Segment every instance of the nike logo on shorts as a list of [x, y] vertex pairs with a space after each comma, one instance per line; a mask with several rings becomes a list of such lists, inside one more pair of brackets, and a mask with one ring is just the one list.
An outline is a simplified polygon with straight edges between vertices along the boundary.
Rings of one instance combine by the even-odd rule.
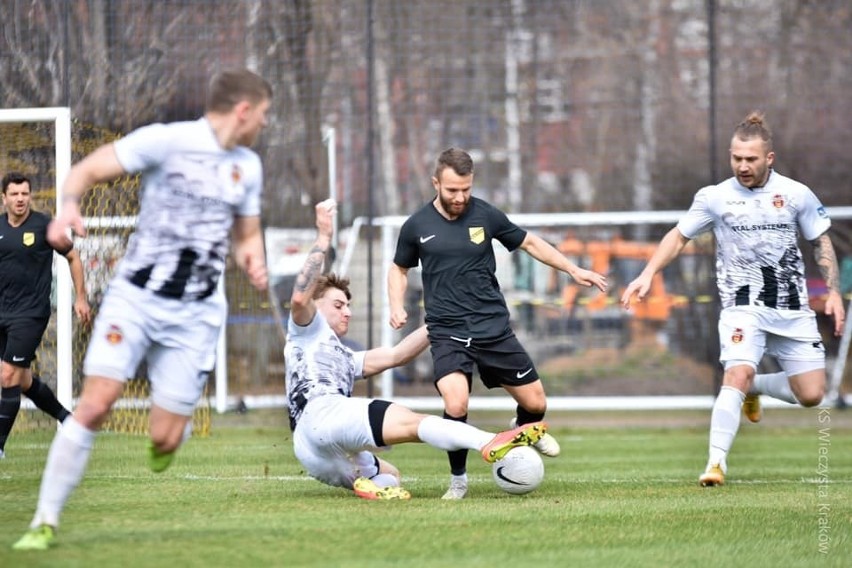
[[433, 235], [435, 234], [424, 237], [420, 237], [420, 243], [423, 244], [429, 241], [434, 238], [435, 238], [436, 235]]
[[530, 368], [525, 371], [521, 372], [520, 371], [516, 373], [516, 377], [519, 379], [523, 378], [527, 375], [532, 371], [532, 368]]

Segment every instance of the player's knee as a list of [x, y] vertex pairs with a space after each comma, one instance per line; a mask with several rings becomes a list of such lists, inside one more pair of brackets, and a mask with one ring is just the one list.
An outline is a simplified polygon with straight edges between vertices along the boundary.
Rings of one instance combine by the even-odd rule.
[[450, 401], [444, 400], [445, 408], [445, 416], [452, 418], [456, 418], [465, 417], [468, 413], [468, 405], [466, 401], [462, 402], [454, 401]]
[[797, 393], [796, 394], [797, 399], [802, 406], [807, 407], [813, 407], [819, 405], [824, 398], [824, 388], [813, 388], [805, 392]]
[[524, 410], [525, 410], [531, 414], [545, 414], [547, 409], [547, 405], [546, 400], [544, 396], [523, 401], [523, 403], [520, 403]]
[[108, 416], [112, 405], [105, 401], [81, 398], [81, 399], [74, 411], [75, 420], [85, 427], [92, 430], [98, 430]]
[[0, 364], [0, 387], [5, 388], [21, 385], [24, 369], [4, 362], [5, 363]]

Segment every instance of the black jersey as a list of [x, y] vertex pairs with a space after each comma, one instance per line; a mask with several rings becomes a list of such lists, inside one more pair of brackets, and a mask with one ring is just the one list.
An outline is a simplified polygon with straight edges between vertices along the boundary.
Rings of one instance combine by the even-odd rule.
[[432, 202], [425, 205], [405, 221], [400, 231], [394, 261], [399, 267], [412, 268], [421, 262], [427, 327], [432, 337], [454, 337], [487, 340], [500, 339], [510, 334], [509, 313], [496, 276], [496, 262], [492, 243], [495, 239], [510, 251], [517, 249], [526, 237], [526, 231], [511, 222], [504, 213], [483, 200], [472, 197], [464, 214], [454, 220], [448, 220], [439, 213]]
[[50, 294], [52, 278], [52, 265], [53, 249], [46, 240], [46, 229], [51, 217], [32, 210], [27, 219], [19, 227], [12, 227], [9, 223], [7, 214], [0, 215], [0, 312], [3, 316], [36, 317], [50, 317]]

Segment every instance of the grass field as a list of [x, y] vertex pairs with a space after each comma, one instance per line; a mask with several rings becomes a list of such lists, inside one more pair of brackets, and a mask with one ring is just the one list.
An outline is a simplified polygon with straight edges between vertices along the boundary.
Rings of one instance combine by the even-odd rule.
[[[440, 501], [447, 479], [446, 455], [424, 445], [401, 445], [385, 456], [403, 471], [404, 483], [415, 495], [410, 502], [368, 502], [304, 477], [294, 457], [281, 410], [215, 417], [212, 436], [190, 440], [169, 470], [157, 476], [146, 469], [143, 438], [109, 434], [99, 436], [86, 478], [67, 504], [56, 548], [40, 553], [13, 552], [9, 547], [27, 527], [36, 502], [39, 480], [52, 432], [16, 433], [7, 446], [7, 459], [0, 462], [0, 566], [102, 566], [115, 567], [160, 566], [496, 567], [626, 566], [851, 566], [852, 554], [852, 411], [772, 410], [760, 425], [743, 424], [729, 462], [728, 483], [722, 488], [702, 489], [696, 483], [706, 457], [708, 412], [640, 413], [566, 413], [550, 417], [553, 432], [562, 440], [563, 456], [546, 460], [546, 482], [534, 493], [520, 497], [503, 494], [491, 481], [489, 465], [470, 455], [471, 494], [462, 502]], [[492, 430], [506, 424], [508, 414], [474, 413], [471, 421]]]

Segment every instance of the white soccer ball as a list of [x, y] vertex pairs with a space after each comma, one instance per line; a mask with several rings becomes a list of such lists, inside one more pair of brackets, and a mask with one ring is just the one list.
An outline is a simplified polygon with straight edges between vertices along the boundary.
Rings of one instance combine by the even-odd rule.
[[544, 463], [538, 452], [530, 446], [520, 446], [510, 450], [503, 458], [492, 464], [492, 475], [496, 484], [505, 492], [518, 495], [528, 493], [536, 489], [544, 479]]

